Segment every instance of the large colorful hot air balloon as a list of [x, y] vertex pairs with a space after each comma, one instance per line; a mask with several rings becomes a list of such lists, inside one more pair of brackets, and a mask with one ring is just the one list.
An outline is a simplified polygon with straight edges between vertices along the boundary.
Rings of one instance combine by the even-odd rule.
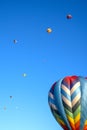
[[87, 78], [78, 76], [68, 76], [59, 80], [53, 84], [49, 92], [48, 98], [48, 102], [52, 113], [57, 121], [62, 127], [65, 130], [87, 130]]

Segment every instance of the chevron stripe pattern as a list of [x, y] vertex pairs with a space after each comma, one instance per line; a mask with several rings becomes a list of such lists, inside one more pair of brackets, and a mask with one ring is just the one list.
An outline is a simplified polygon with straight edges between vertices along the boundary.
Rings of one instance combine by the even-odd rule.
[[57, 122], [61, 125], [64, 130], [87, 130], [87, 78], [82, 77], [78, 76], [70, 76], [66, 77], [61, 80], [61, 79], [54, 83], [49, 92], [48, 100], [49, 106], [50, 104], [51, 111], [55, 118]]
[[79, 81], [77, 76], [71, 76], [73, 77], [68, 77], [64, 78], [64, 79], [61, 84], [61, 93], [64, 107], [66, 115], [69, 121], [70, 125], [72, 129], [72, 130], [76, 130], [74, 129], [79, 130], [80, 128], [80, 118], [81, 104], [80, 106], [81, 99], [80, 101], [81, 97], [80, 82], [81, 81]]

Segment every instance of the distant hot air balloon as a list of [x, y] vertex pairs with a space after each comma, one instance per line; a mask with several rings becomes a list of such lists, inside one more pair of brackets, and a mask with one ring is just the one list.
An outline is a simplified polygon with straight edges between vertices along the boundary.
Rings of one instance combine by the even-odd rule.
[[71, 19], [72, 17], [71, 13], [70, 15], [69, 13], [67, 16], [67, 19]]
[[53, 84], [49, 92], [48, 101], [51, 111], [55, 118], [57, 122], [61, 125], [64, 130], [87, 130], [87, 79], [85, 77], [75, 76], [70, 76], [60, 79]]
[[52, 31], [51, 27], [50, 29], [49, 27], [47, 30], [48, 33], [51, 33]]
[[7, 109], [5, 105], [4, 108], [5, 111]]
[[25, 73], [23, 73], [23, 77], [26, 77], [28, 75]]
[[13, 40], [13, 41], [15, 45], [18, 41], [17, 40]]
[[12, 96], [10, 96], [10, 99], [12, 99]]

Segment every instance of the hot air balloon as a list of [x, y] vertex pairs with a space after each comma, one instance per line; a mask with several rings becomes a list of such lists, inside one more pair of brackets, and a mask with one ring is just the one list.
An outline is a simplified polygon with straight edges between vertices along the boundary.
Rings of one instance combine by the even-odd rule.
[[72, 17], [71, 13], [70, 15], [69, 13], [67, 16], [67, 19], [71, 19]]
[[12, 96], [10, 96], [10, 99], [12, 99]]
[[7, 109], [5, 105], [4, 108], [5, 111]]
[[17, 40], [13, 40], [13, 41], [15, 45], [18, 41]]
[[49, 27], [47, 30], [48, 33], [51, 33], [52, 31], [51, 27], [50, 29]]
[[48, 102], [52, 113], [56, 120], [61, 126], [64, 130], [87, 130], [87, 78], [79, 76], [69, 76], [62, 78], [55, 82], [52, 86], [49, 92], [48, 97]]
[[26, 77], [28, 75], [25, 73], [23, 73], [23, 77]]

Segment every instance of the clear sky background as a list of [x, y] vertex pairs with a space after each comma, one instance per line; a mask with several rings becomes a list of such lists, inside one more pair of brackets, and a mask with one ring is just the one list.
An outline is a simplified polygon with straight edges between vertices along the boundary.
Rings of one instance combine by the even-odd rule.
[[[50, 109], [48, 105], [48, 92], [54, 82], [63, 77], [70, 75], [87, 76], [87, 0], [26, 0], [7, 0], [9, 1], [2, 0], [0, 3], [0, 130], [63, 130], [58, 124], [51, 113]], [[65, 18], [67, 14], [72, 14], [72, 19], [69, 20]], [[52, 33], [48, 34], [46, 31], [48, 27], [52, 28]], [[16, 44], [12, 43], [15, 38], [18, 42]], [[23, 73], [27, 73], [27, 77], [23, 77]], [[13, 96], [11, 100], [10, 98], [11, 94]], [[3, 109], [6, 107], [6, 110]]]

